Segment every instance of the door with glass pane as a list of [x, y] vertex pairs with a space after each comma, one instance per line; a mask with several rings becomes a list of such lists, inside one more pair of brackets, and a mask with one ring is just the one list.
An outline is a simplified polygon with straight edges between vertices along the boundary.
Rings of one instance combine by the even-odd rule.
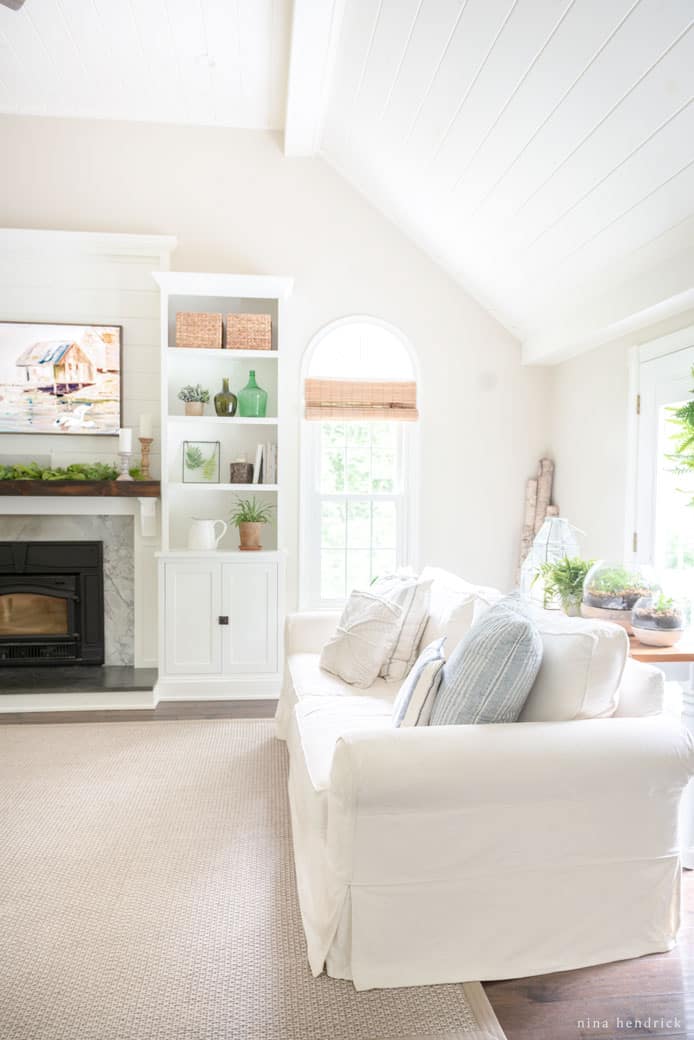
[[313, 517], [311, 536], [317, 550], [311, 553], [312, 567], [311, 582], [314, 602], [339, 603], [356, 587], [366, 588], [376, 576], [390, 572], [403, 562], [404, 526], [403, 500], [405, 477], [403, 473], [403, 440], [407, 433], [402, 423], [345, 421], [316, 423], [311, 431], [313, 440], [313, 493], [308, 507]]
[[680, 596], [691, 605], [694, 594], [694, 471], [688, 470], [677, 456], [677, 424], [675, 410], [694, 399], [694, 347], [641, 363], [639, 384], [640, 398], [636, 523], [636, 557], [639, 562], [653, 566], [659, 580], [669, 595]]

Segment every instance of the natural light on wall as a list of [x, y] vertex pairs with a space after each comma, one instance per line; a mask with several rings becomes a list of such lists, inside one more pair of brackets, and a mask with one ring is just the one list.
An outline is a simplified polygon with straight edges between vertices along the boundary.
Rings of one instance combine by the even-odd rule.
[[654, 562], [656, 570], [669, 594], [677, 596], [691, 609], [694, 591], [694, 479], [691, 471], [685, 472], [673, 457], [676, 448], [673, 412], [681, 402], [660, 407], [659, 420], [657, 482], [655, 500], [655, 529]]
[[413, 494], [416, 456], [413, 447], [417, 424], [416, 375], [410, 350], [399, 331], [376, 320], [346, 319], [322, 331], [308, 350], [304, 374], [305, 418], [303, 437], [302, 562], [303, 600], [315, 606], [342, 602], [353, 587], [367, 587], [374, 578], [412, 561], [413, 521]]

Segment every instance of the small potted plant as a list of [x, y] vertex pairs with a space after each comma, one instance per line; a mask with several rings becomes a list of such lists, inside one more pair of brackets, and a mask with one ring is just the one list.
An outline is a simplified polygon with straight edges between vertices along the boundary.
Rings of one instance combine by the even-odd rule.
[[237, 499], [235, 507], [230, 516], [230, 522], [238, 528], [240, 540], [239, 549], [245, 551], [258, 551], [262, 549], [261, 538], [263, 525], [269, 523], [274, 506], [257, 502], [254, 496], [252, 499]]
[[540, 579], [543, 584], [543, 604], [545, 608], [551, 607], [553, 601], [559, 600], [563, 611], [569, 616], [581, 616], [581, 608], [584, 580], [594, 561], [586, 561], [579, 557], [564, 556], [561, 560], [542, 563], [533, 580], [533, 584]]
[[209, 402], [210, 396], [209, 391], [198, 384], [194, 385], [187, 385], [181, 388], [178, 393], [178, 398], [185, 403], [185, 414], [189, 416], [201, 416], [204, 412], [205, 405]]
[[661, 592], [655, 592], [640, 598], [635, 604], [632, 614], [633, 633], [642, 644], [667, 648], [674, 645], [681, 639], [685, 623], [683, 612], [671, 597], [667, 597]]
[[582, 605], [581, 609], [583, 617], [596, 618], [611, 621], [620, 625], [632, 636], [633, 631], [631, 618], [633, 607], [640, 598], [651, 593], [652, 587], [641, 572], [621, 565], [613, 565], [599, 560], [589, 571], [585, 579]]

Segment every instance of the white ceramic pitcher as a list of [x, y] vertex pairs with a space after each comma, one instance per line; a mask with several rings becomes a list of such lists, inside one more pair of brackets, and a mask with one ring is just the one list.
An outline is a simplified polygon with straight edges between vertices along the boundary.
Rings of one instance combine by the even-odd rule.
[[[216, 549], [227, 530], [228, 526], [224, 521], [220, 520], [193, 518], [188, 537], [188, 548], [192, 550], [207, 551]], [[215, 532], [217, 524], [221, 525], [222, 530], [217, 537]]]

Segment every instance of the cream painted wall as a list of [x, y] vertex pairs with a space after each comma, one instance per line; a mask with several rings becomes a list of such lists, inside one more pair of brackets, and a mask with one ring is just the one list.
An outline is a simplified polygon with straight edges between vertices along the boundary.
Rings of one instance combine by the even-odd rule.
[[627, 539], [627, 501], [630, 454], [634, 447], [629, 438], [629, 417], [635, 403], [629, 392], [629, 358], [631, 348], [694, 324], [694, 311], [687, 311], [666, 321], [659, 322], [631, 336], [600, 347], [556, 366], [550, 370], [550, 394], [552, 405], [550, 446], [556, 464], [555, 497], [563, 515], [586, 534], [579, 539], [583, 553], [589, 557], [623, 559]]
[[[519, 344], [431, 261], [321, 160], [285, 159], [277, 136], [261, 132], [3, 116], [0, 120], [0, 226], [174, 234], [180, 243], [172, 258], [172, 269], [294, 275], [295, 292], [287, 307], [287, 377], [294, 435], [282, 461], [293, 477], [294, 500], [287, 503], [290, 516], [298, 517], [298, 447], [301, 355], [313, 335], [327, 322], [354, 313], [375, 315], [397, 325], [414, 344], [421, 370], [421, 561], [449, 567], [471, 579], [511, 587], [521, 525], [524, 482], [549, 444], [548, 370], [521, 366]], [[296, 600], [298, 528], [294, 524], [289, 541], [289, 604]]]

